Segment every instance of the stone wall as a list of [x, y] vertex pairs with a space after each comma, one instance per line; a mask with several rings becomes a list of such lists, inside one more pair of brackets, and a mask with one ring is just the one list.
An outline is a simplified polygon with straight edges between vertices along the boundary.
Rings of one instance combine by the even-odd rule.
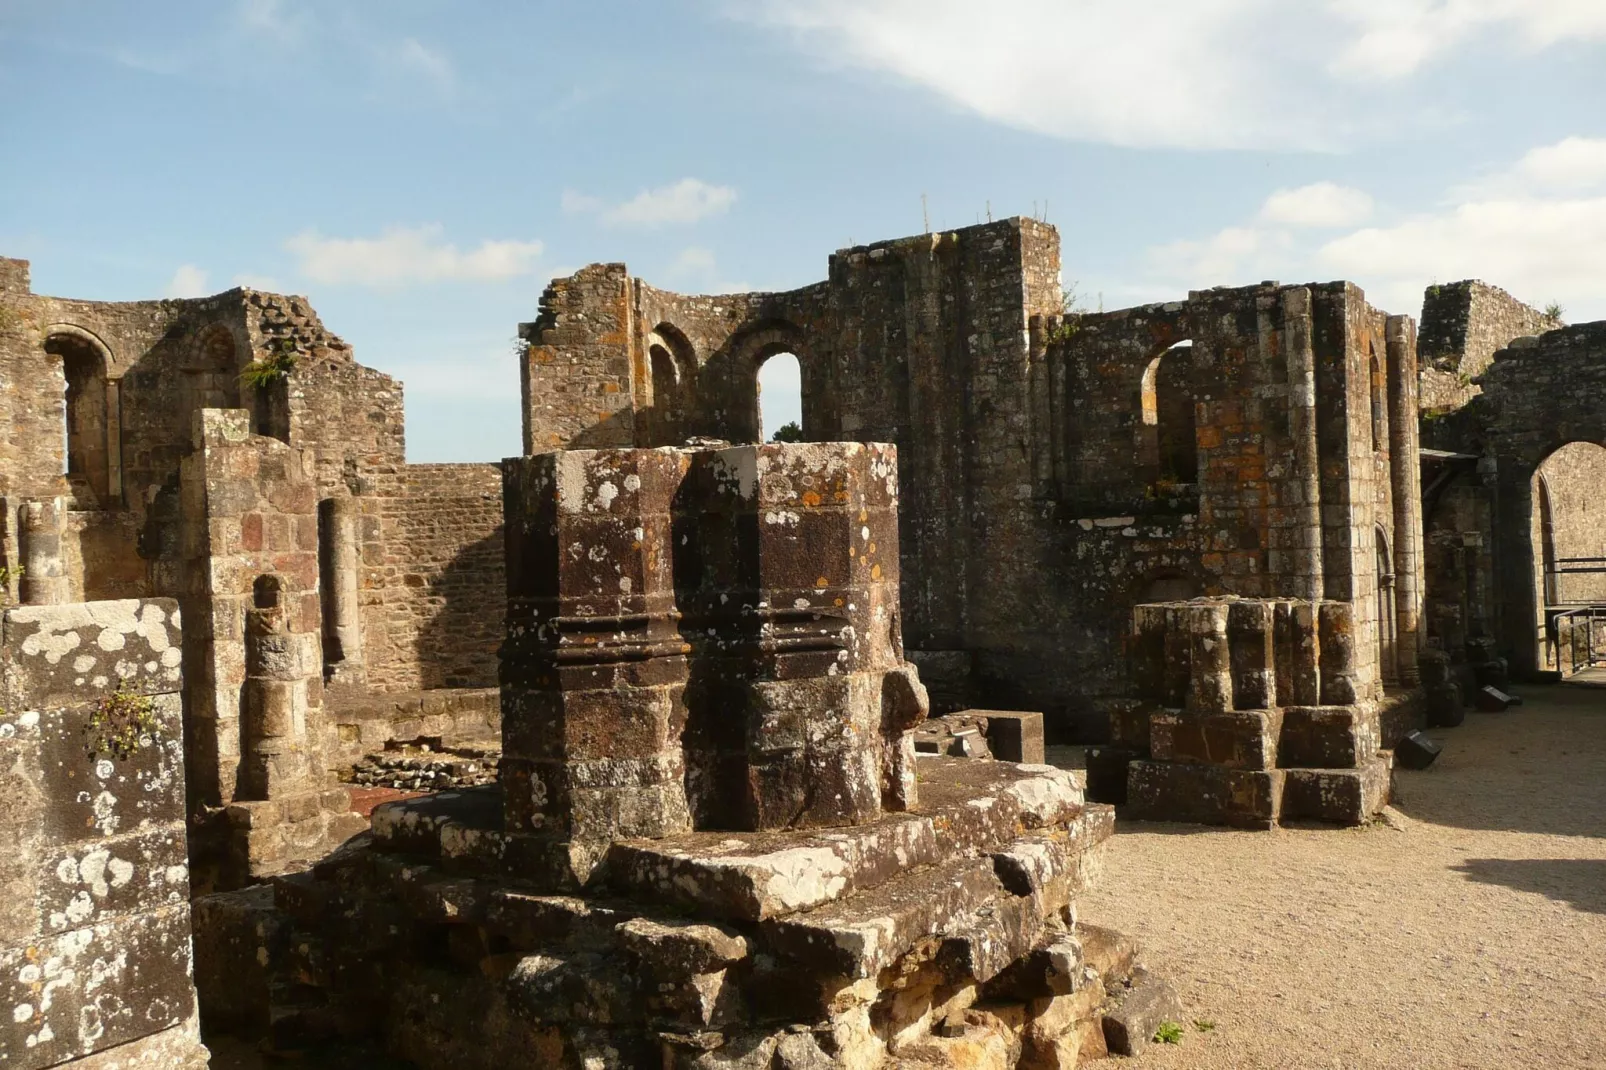
[[360, 589], [364, 655], [369, 688], [384, 692], [453, 687], [481, 687], [494, 685], [505, 603], [502, 522], [502, 474], [497, 464], [404, 465], [370, 476], [371, 491], [357, 498], [360, 515]]
[[683, 297], [644, 285], [619, 265], [597, 265], [552, 284], [537, 322], [525, 325], [526, 447], [677, 444], [690, 434], [747, 443], [758, 435], [756, 376], [764, 359], [783, 351], [800, 358], [805, 438], [893, 441], [898, 447], [903, 503], [900, 532], [904, 637], [917, 661], [944, 668], [943, 702], [1044, 708], [1053, 735], [1101, 736], [1107, 705], [1126, 690], [1120, 649], [1134, 603], [1209, 592], [1353, 600], [1358, 629], [1388, 680], [1414, 680], [1421, 591], [1415, 335], [1407, 318], [1384, 316], [1351, 284], [1202, 291], [1181, 302], [1106, 313], [1061, 314], [1058, 234], [1045, 224], [1017, 219], [842, 250], [831, 256], [827, 281], [787, 293]]
[[[12, 608], [5, 613], [0, 651], [4, 675], [4, 705], [0, 715], [0, 1000], [0, 1063], [23, 1070], [78, 1063], [144, 1070], [203, 1070], [208, 1054], [200, 1042], [192, 981], [178, 607], [169, 599]], [[101, 725], [115, 696], [115, 708], [142, 719], [123, 747], [110, 746]]]
[[1481, 391], [1472, 380], [1486, 371], [1496, 352], [1520, 337], [1537, 335], [1560, 326], [1560, 322], [1499, 288], [1475, 279], [1430, 287], [1425, 291], [1420, 330], [1421, 404], [1424, 412], [1438, 414], [1460, 409]]

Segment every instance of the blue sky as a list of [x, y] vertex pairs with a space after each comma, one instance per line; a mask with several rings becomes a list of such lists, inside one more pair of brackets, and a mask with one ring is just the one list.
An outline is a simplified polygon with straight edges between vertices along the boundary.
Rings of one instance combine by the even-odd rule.
[[0, 254], [31, 258], [36, 292], [109, 300], [212, 293], [240, 283], [309, 295], [327, 325], [356, 346], [358, 358], [407, 382], [410, 460], [484, 460], [518, 452], [516, 323], [533, 318], [546, 279], [593, 261], [622, 260], [650, 283], [687, 292], [789, 288], [821, 279], [834, 248], [921, 231], [924, 194], [933, 228], [1034, 211], [1060, 227], [1067, 285], [1111, 309], [1214, 285], [1351, 278], [1389, 311], [1417, 314], [1424, 285], [1481, 276], [1534, 303], [1561, 302], [1571, 322], [1606, 317], [1606, 2], [1596, 0], [696, 0], [511, 3], [433, 0], [0, 0], [0, 140]]

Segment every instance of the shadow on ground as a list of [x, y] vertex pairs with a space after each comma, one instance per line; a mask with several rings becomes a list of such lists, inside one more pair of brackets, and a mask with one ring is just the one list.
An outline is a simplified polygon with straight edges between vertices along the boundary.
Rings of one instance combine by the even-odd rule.
[[1579, 910], [1606, 915], [1606, 860], [1578, 859], [1468, 859], [1464, 864], [1452, 867], [1453, 871], [1464, 874], [1469, 880], [1508, 887], [1515, 890], [1542, 894], [1555, 901], [1568, 903]]

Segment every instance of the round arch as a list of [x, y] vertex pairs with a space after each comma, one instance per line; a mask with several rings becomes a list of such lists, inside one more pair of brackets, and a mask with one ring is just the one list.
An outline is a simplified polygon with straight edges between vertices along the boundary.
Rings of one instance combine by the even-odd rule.
[[802, 399], [802, 426], [805, 440], [818, 439], [817, 414], [812, 411], [813, 378], [817, 373], [803, 343], [804, 331], [788, 321], [770, 320], [743, 332], [732, 348], [733, 366], [737, 376], [736, 389], [743, 391], [750, 400], [742, 407], [733, 407], [733, 441], [760, 442], [762, 423], [759, 394], [758, 371], [768, 359], [781, 353], [790, 353], [797, 358]]

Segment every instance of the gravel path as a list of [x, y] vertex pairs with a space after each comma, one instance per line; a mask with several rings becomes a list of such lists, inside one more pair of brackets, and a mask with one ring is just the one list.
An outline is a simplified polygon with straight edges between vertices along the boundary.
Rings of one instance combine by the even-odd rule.
[[1124, 1068], [1419, 1070], [1434, 1068], [1606, 1069], [1606, 690], [1553, 686], [1522, 689], [1527, 705], [1503, 714], [1470, 713], [1464, 726], [1432, 733], [1446, 748], [1429, 771], [1398, 773], [1400, 828], [1380, 824], [1353, 830], [1300, 828], [1261, 833], [1121, 821], [1104, 877], [1082, 908], [1085, 920], [1118, 928], [1139, 940], [1148, 965], [1176, 986], [1191, 1019], [1181, 1046], [1155, 1045]]

